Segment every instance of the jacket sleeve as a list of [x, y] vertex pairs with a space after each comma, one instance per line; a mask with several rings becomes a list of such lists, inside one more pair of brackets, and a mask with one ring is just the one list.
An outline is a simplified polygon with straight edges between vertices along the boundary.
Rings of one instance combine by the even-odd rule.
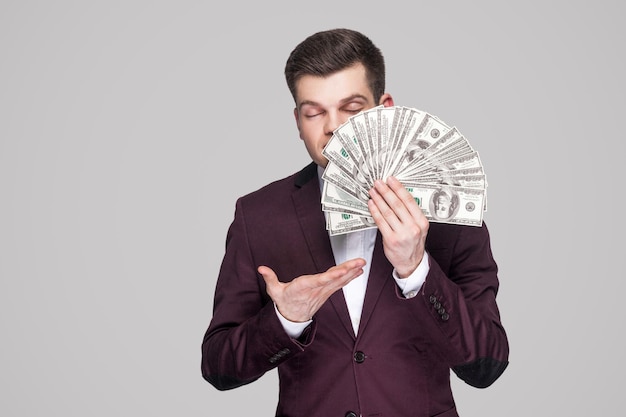
[[496, 300], [499, 284], [497, 273], [498, 269], [492, 255], [489, 234], [485, 224], [481, 227], [430, 224], [442, 230], [446, 238], [434, 243], [428, 250], [430, 255], [430, 270], [422, 287], [417, 305], [416, 317], [423, 325], [428, 326], [434, 338], [434, 342], [457, 376], [472, 386], [483, 388], [492, 384], [504, 371], [508, 364], [509, 346], [505, 331], [501, 323], [499, 311]]
[[276, 314], [272, 303], [266, 293], [264, 280], [257, 272], [252, 252], [249, 246], [246, 232], [245, 217], [239, 200], [235, 212], [235, 218], [227, 233], [226, 250], [220, 269], [215, 291], [213, 316], [203, 339], [202, 346], [201, 368], [204, 379], [220, 390], [232, 389], [256, 380], [266, 372], [304, 349], [311, 336], [315, 323], [308, 328], [298, 341], [291, 339], [284, 330]]

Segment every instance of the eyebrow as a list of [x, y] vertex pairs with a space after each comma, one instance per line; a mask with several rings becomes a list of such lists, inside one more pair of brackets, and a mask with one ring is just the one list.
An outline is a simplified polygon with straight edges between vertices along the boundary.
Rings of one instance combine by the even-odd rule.
[[[340, 100], [340, 105], [350, 102], [356, 99], [361, 99], [367, 102], [367, 97], [361, 94], [354, 94], [346, 98]], [[314, 101], [310, 100], [305, 100], [298, 105], [298, 109], [300, 109], [304, 106], [306, 105], [315, 106], [321, 106], [320, 104]]]

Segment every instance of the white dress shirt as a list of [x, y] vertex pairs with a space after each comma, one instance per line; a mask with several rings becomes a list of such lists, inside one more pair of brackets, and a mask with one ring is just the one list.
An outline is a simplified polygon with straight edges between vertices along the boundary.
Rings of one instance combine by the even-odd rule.
[[[357, 335], [367, 286], [374, 247], [378, 229], [371, 228], [338, 235], [329, 236], [336, 265], [354, 258], [362, 258], [367, 261], [363, 269], [363, 273], [343, 287], [344, 296], [349, 312], [354, 334]], [[399, 278], [394, 268], [392, 275], [405, 298], [412, 298], [417, 294], [424, 281], [429, 270], [428, 255], [425, 251], [422, 261], [416, 270], [408, 278]], [[276, 308], [278, 317], [287, 333], [293, 338], [299, 337], [312, 320], [305, 322], [292, 322], [283, 317]], [[324, 169], [318, 166], [318, 173], [320, 188], [322, 189], [323, 181], [321, 177]]]

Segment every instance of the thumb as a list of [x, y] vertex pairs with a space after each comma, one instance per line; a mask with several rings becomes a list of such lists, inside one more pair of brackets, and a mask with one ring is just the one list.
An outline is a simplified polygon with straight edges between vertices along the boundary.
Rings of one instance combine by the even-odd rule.
[[262, 275], [268, 289], [268, 294], [272, 288], [276, 287], [279, 283], [278, 278], [275, 272], [270, 268], [266, 266], [259, 266], [257, 269], [258, 273]]

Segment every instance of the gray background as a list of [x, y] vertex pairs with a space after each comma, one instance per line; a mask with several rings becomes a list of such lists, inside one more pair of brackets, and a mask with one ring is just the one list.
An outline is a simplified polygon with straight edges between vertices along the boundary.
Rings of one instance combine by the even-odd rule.
[[427, 111], [458, 127], [480, 154], [489, 180], [489, 210], [485, 215], [501, 274], [500, 309], [511, 343], [510, 366], [501, 379], [485, 391], [452, 382], [462, 416], [617, 415], [622, 403], [616, 382], [624, 375], [623, 242], [624, 136], [620, 118], [625, 113], [624, 13], [619, 1], [606, 1], [442, 2], [306, 2], [262, 3], [179, 1], [0, 1], [0, 416], [153, 416], [274, 415], [277, 375], [271, 372], [255, 383], [230, 392], [218, 392], [200, 378], [200, 343], [211, 314], [213, 290], [236, 197], [290, 174], [309, 162], [292, 118], [293, 103], [282, 77], [284, 63], [291, 49], [311, 32], [341, 26], [361, 30], [384, 50], [388, 68], [388, 89], [397, 103]]

